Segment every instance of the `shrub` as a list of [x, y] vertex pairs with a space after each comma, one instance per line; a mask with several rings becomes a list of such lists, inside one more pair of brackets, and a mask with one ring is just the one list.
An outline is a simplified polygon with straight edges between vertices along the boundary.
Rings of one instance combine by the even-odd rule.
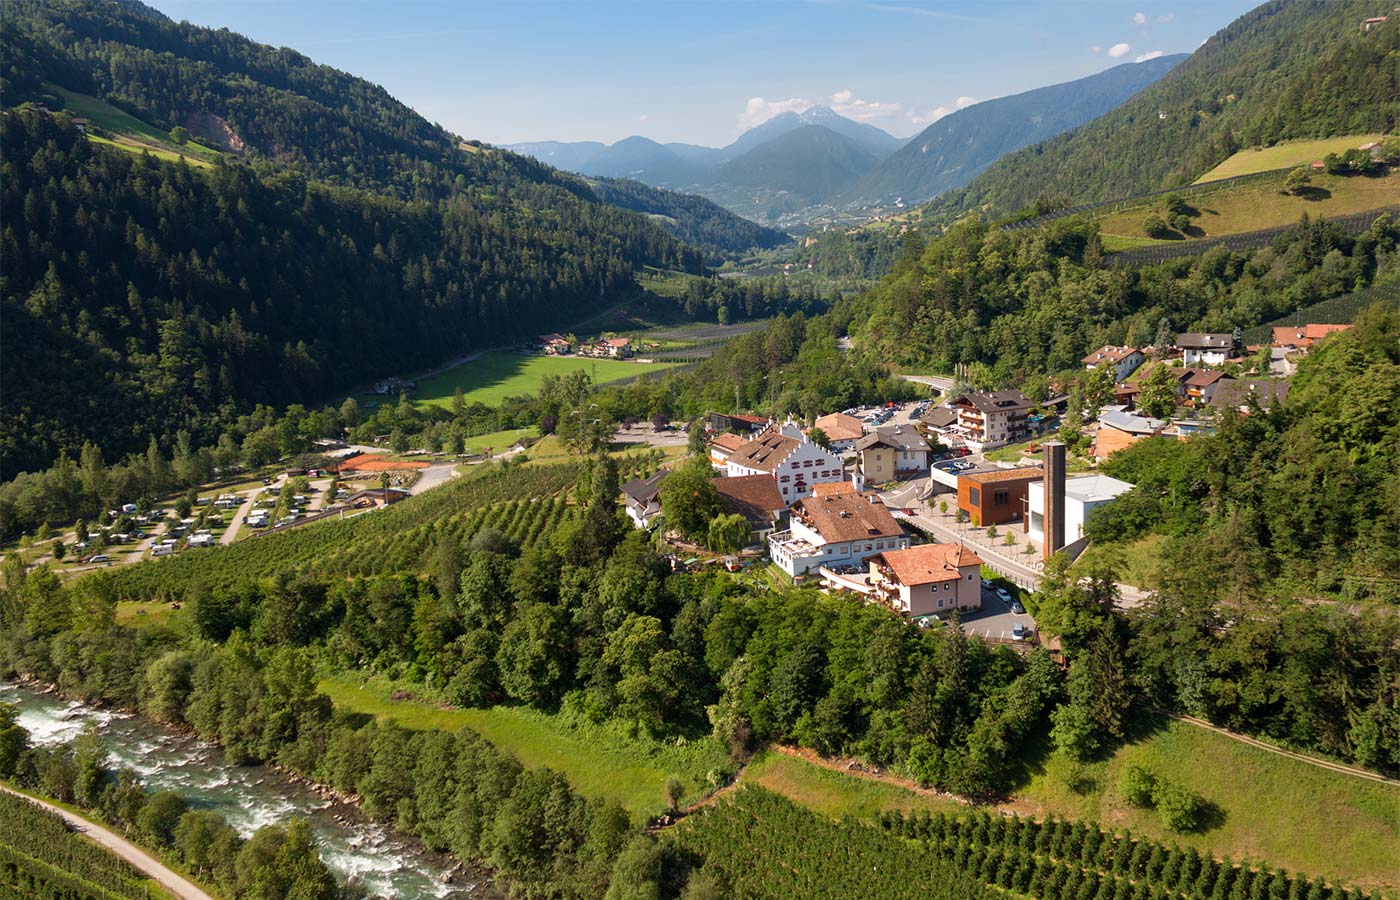
[[1152, 795], [1164, 827], [1171, 831], [1179, 833], [1193, 831], [1200, 826], [1203, 809], [1203, 803], [1200, 797], [1184, 787], [1162, 781]]
[[1130, 805], [1140, 808], [1150, 808], [1154, 803], [1154, 799], [1157, 788], [1157, 781], [1150, 771], [1139, 765], [1128, 765], [1120, 776], [1118, 786], [1120, 796]]
[[1170, 235], [1170, 230], [1166, 223], [1156, 214], [1149, 214], [1143, 223], [1143, 230], [1149, 237], [1156, 238], [1162, 238]]

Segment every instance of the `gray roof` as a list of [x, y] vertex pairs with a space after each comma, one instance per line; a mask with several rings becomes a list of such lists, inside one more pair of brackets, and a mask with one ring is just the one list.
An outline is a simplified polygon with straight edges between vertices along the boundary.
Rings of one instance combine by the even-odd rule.
[[641, 504], [649, 504], [658, 494], [660, 484], [666, 475], [666, 471], [660, 471], [645, 479], [634, 479], [624, 484], [621, 489], [624, 494], [628, 499]]
[[1229, 333], [1184, 333], [1177, 336], [1176, 347], [1183, 349], [1216, 350], [1231, 350], [1234, 345], [1233, 335]]
[[903, 451], [929, 451], [929, 445], [913, 426], [887, 426], [879, 427], [862, 437], [855, 445], [857, 451], [880, 445]]
[[1165, 427], [1167, 423], [1163, 420], [1134, 414], [1127, 412], [1122, 407], [1112, 407], [1104, 410], [1099, 417], [1099, 422], [1103, 425], [1122, 431], [1135, 434], [1152, 434]]
[[929, 409], [923, 416], [921, 420], [930, 427], [936, 429], [949, 427], [957, 421], [958, 416], [956, 410], [946, 406], [940, 406]]
[[970, 392], [961, 397], [955, 398], [950, 402], [955, 403], [965, 400], [983, 412], [1003, 412], [1030, 409], [1036, 404], [1019, 390], [1013, 389], [1008, 390], [989, 392]]
[[1212, 406], [1222, 409], [1244, 407], [1251, 399], [1255, 399], [1261, 407], [1266, 408], [1282, 403], [1289, 393], [1291, 382], [1286, 379], [1242, 379], [1220, 382], [1210, 402]]

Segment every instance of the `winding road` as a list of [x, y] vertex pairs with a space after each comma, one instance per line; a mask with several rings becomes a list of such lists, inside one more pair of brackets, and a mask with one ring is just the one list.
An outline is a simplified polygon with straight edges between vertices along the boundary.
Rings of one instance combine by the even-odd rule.
[[217, 900], [213, 896], [172, 870], [148, 852], [112, 831], [53, 804], [29, 796], [0, 784], [0, 791], [22, 798], [33, 804], [62, 817], [72, 829], [112, 852], [158, 883], [163, 888], [182, 900]]

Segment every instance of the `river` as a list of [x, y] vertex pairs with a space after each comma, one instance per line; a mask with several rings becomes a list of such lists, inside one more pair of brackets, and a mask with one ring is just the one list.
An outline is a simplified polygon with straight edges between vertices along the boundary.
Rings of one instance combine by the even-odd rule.
[[449, 898], [453, 900], [492, 898], [499, 896], [486, 877], [458, 871], [451, 886], [441, 880], [453, 861], [429, 852], [363, 816], [351, 805], [329, 802], [305, 786], [266, 766], [232, 766], [219, 747], [159, 726], [133, 714], [104, 710], [0, 681], [0, 702], [17, 705], [20, 723], [30, 734], [32, 743], [39, 746], [65, 742], [77, 736], [88, 722], [94, 722], [109, 748], [109, 766], [133, 768], [150, 790], [168, 790], [178, 793], [194, 807], [215, 810], [246, 838], [263, 825], [284, 823], [296, 816], [308, 820], [323, 859], [339, 880], [361, 884], [371, 896], [390, 898]]

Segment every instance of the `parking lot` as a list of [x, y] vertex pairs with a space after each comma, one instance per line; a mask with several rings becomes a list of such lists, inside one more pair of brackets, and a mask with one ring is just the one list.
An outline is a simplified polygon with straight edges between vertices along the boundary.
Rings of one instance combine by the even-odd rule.
[[989, 590], [989, 583], [984, 581], [982, 594], [983, 608], [978, 612], [962, 614], [961, 623], [966, 633], [977, 635], [986, 639], [1012, 641], [1014, 626], [1019, 623], [1030, 632], [1035, 631], [1035, 622], [1028, 613], [1013, 613], [1009, 605], [1005, 603], [995, 594], [994, 589]]

